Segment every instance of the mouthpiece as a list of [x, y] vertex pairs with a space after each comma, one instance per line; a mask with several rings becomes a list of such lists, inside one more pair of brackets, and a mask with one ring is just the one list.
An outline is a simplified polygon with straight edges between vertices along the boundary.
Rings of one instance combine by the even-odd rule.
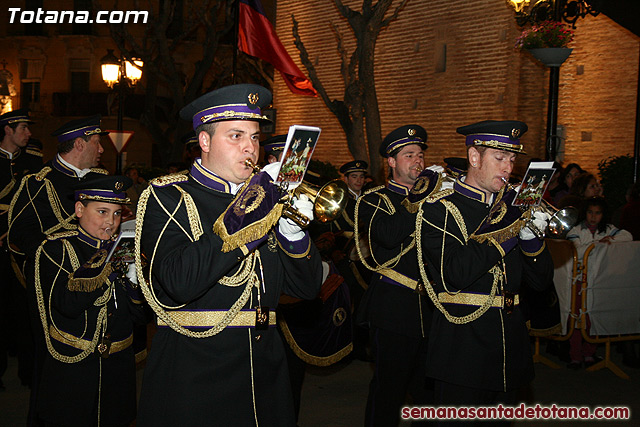
[[248, 167], [252, 168], [254, 171], [255, 172], [259, 172], [260, 170], [260, 169], [250, 158], [246, 158], [248, 159], [245, 159], [244, 164]]
[[501, 177], [501, 180], [506, 184], [508, 184], [508, 181], [503, 177]]
[[105, 228], [105, 231], [107, 234], [111, 234], [111, 228]]

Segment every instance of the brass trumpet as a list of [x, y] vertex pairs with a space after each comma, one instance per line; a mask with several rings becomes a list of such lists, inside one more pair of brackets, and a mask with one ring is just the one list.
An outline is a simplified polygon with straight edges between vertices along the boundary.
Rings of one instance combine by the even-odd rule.
[[576, 224], [578, 217], [578, 210], [574, 207], [569, 206], [562, 209], [558, 209], [550, 203], [543, 199], [538, 207], [531, 207], [536, 211], [543, 212], [550, 216], [549, 222], [546, 230], [541, 230], [534, 224], [532, 220], [528, 221], [527, 225], [539, 239], [545, 238], [545, 231], [556, 237], [562, 237]]
[[[298, 197], [303, 193], [312, 201], [313, 205], [314, 219], [323, 223], [335, 220], [342, 212], [345, 208], [348, 200], [348, 187], [345, 182], [339, 179], [335, 179], [320, 187], [303, 182], [295, 189], [292, 192], [291, 197], [295, 196]], [[302, 228], [306, 228], [310, 223], [309, 218], [302, 214], [295, 208], [289, 204], [283, 212], [283, 216], [292, 220]]]
[[[542, 199], [540, 205], [536, 206], [528, 206], [532, 211], [532, 218], [534, 212], [542, 212], [546, 214], [550, 217], [548, 224], [545, 230], [540, 230], [531, 219], [527, 220], [526, 226], [535, 234], [537, 238], [541, 239], [545, 237], [547, 231], [552, 235], [556, 237], [562, 237], [576, 224], [578, 217], [578, 211], [575, 207], [569, 206], [562, 209], [558, 209], [546, 200]], [[501, 178], [505, 183], [509, 189], [516, 189], [506, 179]]]
[[[339, 179], [335, 179], [330, 181], [321, 187], [310, 184], [303, 181], [295, 189], [290, 191], [284, 196], [282, 200], [286, 205], [283, 211], [283, 216], [290, 219], [302, 228], [308, 227], [311, 221], [310, 219], [298, 211], [292, 204], [292, 199], [303, 194], [307, 196], [313, 204], [314, 219], [323, 223], [335, 220], [340, 215], [347, 205], [348, 197], [348, 187], [345, 182]], [[246, 159], [245, 164], [254, 169], [258, 173], [261, 169], [250, 160], [252, 159]]]

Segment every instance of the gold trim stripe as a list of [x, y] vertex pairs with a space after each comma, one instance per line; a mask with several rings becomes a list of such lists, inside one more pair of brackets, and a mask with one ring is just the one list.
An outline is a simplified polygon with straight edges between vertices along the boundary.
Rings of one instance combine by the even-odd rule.
[[[50, 337], [57, 341], [80, 350], [85, 350], [90, 349], [92, 345], [92, 341], [86, 340], [65, 332], [57, 330], [52, 324], [49, 329]], [[121, 351], [129, 347], [133, 342], [133, 334], [121, 341], [112, 342], [109, 350], [109, 354], [113, 354]]]
[[487, 140], [475, 139], [473, 142], [475, 146], [486, 146], [492, 148], [503, 150], [515, 150], [518, 152], [523, 152], [524, 146], [521, 144], [515, 144], [507, 143], [495, 140]]
[[[485, 302], [491, 295], [468, 293], [461, 292], [454, 294], [450, 294], [446, 292], [442, 292], [438, 294], [438, 301], [444, 304], [456, 304], [478, 306], [483, 306]], [[496, 295], [491, 306], [492, 307], [503, 308], [503, 296]], [[519, 305], [519, 296], [517, 293], [514, 297], [514, 305]]]
[[[179, 311], [167, 311], [166, 314], [172, 317], [180, 326], [187, 327], [211, 327], [215, 326], [222, 321], [227, 312], [226, 310], [214, 311], [193, 311], [181, 310]], [[226, 327], [255, 327], [256, 323], [256, 313], [254, 309], [247, 311], [239, 311], [232, 321]], [[276, 315], [275, 311], [269, 311], [269, 325], [274, 326], [276, 323]], [[158, 326], [170, 326], [159, 317], [157, 322]]]
[[204, 115], [200, 118], [201, 123], [205, 123], [209, 121], [209, 120], [223, 118], [228, 119], [235, 118], [248, 119], [269, 120], [266, 116], [262, 116], [261, 114], [242, 112], [231, 110], [226, 110], [222, 112]]

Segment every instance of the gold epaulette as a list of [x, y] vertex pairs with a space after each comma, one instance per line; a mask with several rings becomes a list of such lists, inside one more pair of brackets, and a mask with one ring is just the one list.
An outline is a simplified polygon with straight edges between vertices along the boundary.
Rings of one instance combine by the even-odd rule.
[[47, 236], [47, 240], [52, 241], [72, 237], [78, 235], [78, 231], [76, 230], [68, 230], [70, 231], [66, 231], [54, 233]]
[[29, 147], [26, 149], [26, 153], [31, 155], [39, 157], [43, 157], [43, 154], [41, 150], [36, 147]]
[[370, 194], [378, 191], [385, 188], [384, 184], [379, 186], [375, 187], [365, 191], [362, 196]]
[[450, 189], [446, 189], [438, 191], [433, 193], [425, 199], [425, 202], [430, 203], [434, 203], [439, 201], [439, 200], [449, 196], [453, 194], [455, 189], [451, 188]]
[[97, 168], [91, 168], [90, 171], [96, 173], [105, 175], [109, 175], [109, 171], [105, 170], [107, 169]]
[[451, 187], [451, 189], [437, 190], [432, 192], [428, 196], [416, 203], [410, 202], [408, 198], [403, 199], [401, 203], [410, 213], [416, 213], [422, 203], [427, 203], [432, 204], [437, 202], [442, 199], [447, 197], [454, 193], [454, 191]]
[[187, 170], [180, 172], [177, 173], [161, 176], [154, 179], [149, 183], [154, 187], [163, 187], [179, 183], [188, 181]]
[[32, 175], [35, 176], [35, 177], [36, 180], [41, 181], [45, 178], [48, 173], [51, 172], [52, 168], [48, 166], [45, 166], [38, 172]]

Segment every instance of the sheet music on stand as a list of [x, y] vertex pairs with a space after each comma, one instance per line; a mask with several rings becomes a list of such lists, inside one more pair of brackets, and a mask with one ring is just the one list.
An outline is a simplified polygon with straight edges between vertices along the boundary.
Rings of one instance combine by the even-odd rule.
[[539, 206], [543, 196], [555, 171], [553, 167], [553, 162], [531, 162], [523, 179], [516, 195], [512, 203], [513, 206]]
[[114, 261], [118, 260], [127, 263], [131, 263], [135, 261], [134, 253], [135, 247], [135, 228], [136, 224], [135, 220], [132, 220], [121, 223], [120, 228], [120, 232], [115, 242], [108, 255], [106, 262]]

